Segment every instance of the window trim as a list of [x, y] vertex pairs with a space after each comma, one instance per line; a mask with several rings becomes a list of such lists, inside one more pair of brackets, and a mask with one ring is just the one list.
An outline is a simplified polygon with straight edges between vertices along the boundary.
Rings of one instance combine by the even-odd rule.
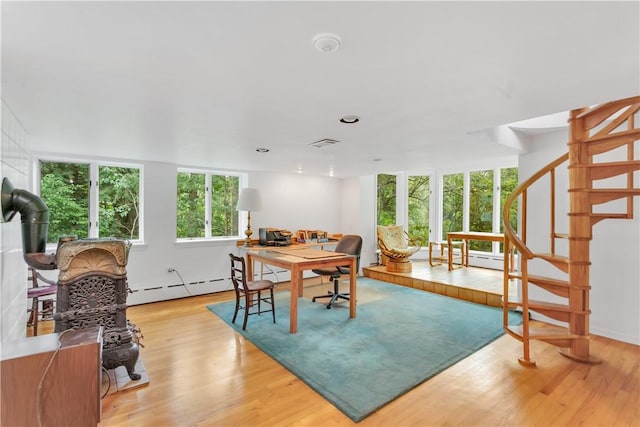
[[[126, 239], [134, 245], [145, 245], [144, 236], [144, 165], [141, 163], [102, 159], [78, 156], [65, 156], [37, 153], [33, 155], [31, 165], [32, 187], [34, 194], [41, 195], [41, 175], [40, 162], [87, 164], [89, 167], [89, 176], [90, 182], [98, 182], [98, 172], [100, 166], [117, 167], [138, 169], [139, 175], [138, 190], [140, 215], [138, 226], [138, 239]], [[99, 214], [99, 194], [98, 185], [90, 185], [88, 205], [89, 206], [88, 219], [89, 223], [88, 238], [98, 238], [99, 228], [97, 225]], [[47, 245], [52, 246], [57, 245], [57, 242], [48, 242]]]
[[188, 243], [197, 244], [215, 242], [225, 242], [236, 241], [244, 237], [244, 230], [247, 225], [247, 220], [246, 216], [238, 215], [238, 234], [235, 236], [211, 236], [212, 225], [210, 220], [211, 218], [211, 204], [212, 200], [211, 189], [211, 176], [215, 175], [219, 176], [238, 177], [239, 181], [238, 186], [238, 196], [242, 189], [248, 187], [248, 173], [244, 172], [230, 171], [226, 171], [215, 169], [192, 168], [186, 167], [176, 167], [176, 189], [175, 193], [176, 197], [176, 214], [177, 212], [177, 179], [179, 173], [183, 173], [204, 174], [206, 191], [205, 196], [205, 237], [177, 237], [177, 214], [176, 217], [175, 242], [181, 246]]

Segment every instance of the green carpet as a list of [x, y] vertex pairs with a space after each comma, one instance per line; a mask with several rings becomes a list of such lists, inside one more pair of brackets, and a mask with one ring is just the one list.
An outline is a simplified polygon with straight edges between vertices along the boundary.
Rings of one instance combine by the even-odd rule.
[[[242, 331], [242, 311], [235, 325], [230, 323], [233, 316], [234, 302], [214, 304], [207, 307], [242, 335], [306, 383], [355, 422], [360, 421], [384, 405], [486, 345], [502, 335], [502, 310], [366, 278], [357, 278], [358, 294], [357, 317], [353, 320], [348, 318], [348, 302], [343, 302], [328, 310], [325, 304], [312, 302], [304, 297], [299, 300], [298, 334], [289, 334], [289, 291], [276, 294], [276, 324], [272, 323], [271, 313], [250, 316], [246, 331]], [[510, 323], [518, 322], [519, 313], [512, 313], [517, 318]]]

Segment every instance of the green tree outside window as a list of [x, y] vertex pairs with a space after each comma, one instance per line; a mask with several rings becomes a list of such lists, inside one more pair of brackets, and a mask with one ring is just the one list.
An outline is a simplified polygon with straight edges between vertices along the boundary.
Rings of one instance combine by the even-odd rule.
[[464, 177], [463, 173], [443, 175], [443, 194], [442, 216], [443, 220], [442, 233], [442, 239], [446, 241], [448, 232], [463, 231], [463, 189]]
[[177, 175], [177, 238], [184, 239], [220, 237], [239, 237], [239, 217], [236, 208], [238, 200], [240, 187], [240, 176], [235, 176], [197, 172], [179, 171]]
[[[493, 232], [493, 217], [494, 213], [493, 198], [493, 190], [494, 174], [493, 170], [484, 170], [482, 171], [475, 171], [470, 173], [469, 210], [469, 231], [480, 232]], [[471, 240], [469, 243], [469, 249], [479, 251], [492, 252], [492, 242]]]
[[[40, 170], [40, 196], [49, 209], [49, 228], [47, 243], [56, 243], [61, 236], [75, 236], [82, 238], [114, 237], [123, 239], [136, 240], [140, 238], [140, 168], [119, 166], [99, 166], [94, 163], [79, 163], [41, 160], [39, 164]], [[97, 200], [92, 203], [91, 184], [98, 182]], [[98, 227], [91, 227], [92, 214]], [[93, 206], [98, 206], [98, 211], [92, 213]]]
[[417, 238], [422, 240], [424, 245], [428, 245], [429, 237], [429, 214], [430, 192], [430, 176], [409, 176], [408, 181], [408, 232], [411, 237]]
[[383, 225], [383, 226], [396, 224], [396, 197], [397, 179], [396, 175], [384, 174], [379, 174], [377, 177], [377, 225]]

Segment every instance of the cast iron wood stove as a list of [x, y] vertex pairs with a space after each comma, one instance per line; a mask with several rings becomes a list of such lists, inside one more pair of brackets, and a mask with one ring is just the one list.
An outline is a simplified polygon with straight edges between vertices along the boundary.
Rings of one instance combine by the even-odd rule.
[[59, 270], [56, 314], [54, 315], [55, 323], [55, 332], [61, 332], [68, 329], [80, 329], [96, 326], [103, 326], [103, 334], [102, 364], [107, 369], [114, 369], [119, 366], [124, 366], [131, 380], [140, 379], [140, 374], [135, 372], [135, 366], [140, 353], [137, 341], [137, 329], [126, 317], [126, 302], [128, 290], [126, 268], [130, 246], [129, 242], [118, 239], [60, 240], [56, 254], [56, 263]]

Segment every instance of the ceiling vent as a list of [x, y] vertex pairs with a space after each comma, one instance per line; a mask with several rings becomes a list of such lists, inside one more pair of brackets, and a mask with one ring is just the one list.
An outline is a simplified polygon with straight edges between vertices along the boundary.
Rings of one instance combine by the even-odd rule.
[[338, 140], [328, 139], [325, 138], [311, 143], [310, 145], [317, 148], [321, 148], [329, 146], [332, 146], [340, 142]]

